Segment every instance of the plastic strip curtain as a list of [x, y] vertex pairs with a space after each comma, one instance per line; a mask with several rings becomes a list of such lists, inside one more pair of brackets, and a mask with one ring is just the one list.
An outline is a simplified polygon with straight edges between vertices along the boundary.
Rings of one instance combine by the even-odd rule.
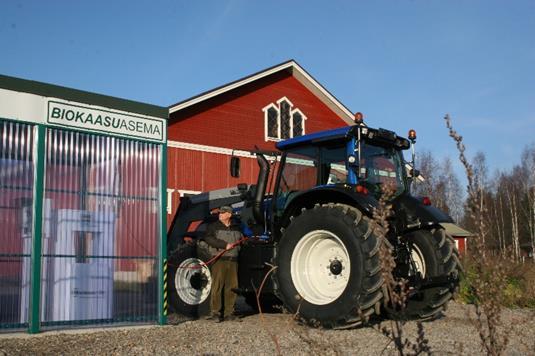
[[0, 235], [0, 328], [23, 327], [28, 321], [28, 315], [30, 284], [30, 262], [32, 225], [33, 179], [34, 169], [33, 162], [34, 126], [25, 124], [0, 120], [0, 224], [2, 231]]
[[50, 216], [51, 228], [43, 239], [43, 263], [42, 304], [44, 327], [65, 324], [97, 324], [119, 322], [156, 321], [158, 316], [157, 267], [160, 230], [160, 183], [159, 171], [161, 146], [155, 144], [114, 137], [88, 134], [78, 132], [47, 129], [45, 176], [45, 215]]

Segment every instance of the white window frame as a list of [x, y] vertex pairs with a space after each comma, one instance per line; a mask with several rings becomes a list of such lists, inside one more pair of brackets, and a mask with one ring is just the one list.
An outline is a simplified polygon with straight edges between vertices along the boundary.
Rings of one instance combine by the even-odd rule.
[[[307, 119], [306, 115], [299, 109], [294, 107], [293, 103], [285, 96], [276, 101], [276, 103], [271, 103], [263, 108], [261, 109], [264, 113], [264, 121], [265, 137], [265, 141], [276, 141], [274, 142], [282, 141], [281, 134], [281, 106], [282, 102], [286, 101], [289, 105], [290, 110], [289, 114], [290, 138], [293, 138], [293, 117], [295, 113], [301, 114], [302, 122], [302, 135], [305, 135], [305, 123]], [[277, 137], [273, 137], [269, 136], [269, 132], [268, 123], [269, 119], [268, 112], [272, 107], [277, 113]]]
[[[278, 107], [272, 103], [262, 109], [264, 113], [264, 120], [265, 126], [264, 124], [265, 134], [265, 141], [280, 141], [280, 111]], [[270, 137], [269, 134], [269, 130], [268, 125], [269, 117], [268, 112], [271, 108], [275, 110], [277, 113], [277, 117], [278, 131], [277, 136], [279, 137]]]
[[302, 135], [305, 135], [305, 123], [307, 119], [307, 118], [301, 110], [297, 108], [296, 108], [292, 110], [291, 110], [290, 114], [291, 118], [291, 136], [293, 139], [293, 117], [295, 113], [299, 113], [297, 114], [301, 115], [302, 121], [301, 126], [302, 124]]

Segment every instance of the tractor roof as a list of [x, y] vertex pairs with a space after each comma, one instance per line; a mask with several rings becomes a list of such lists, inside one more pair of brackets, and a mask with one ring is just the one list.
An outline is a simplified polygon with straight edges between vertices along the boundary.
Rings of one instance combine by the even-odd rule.
[[340, 128], [318, 132], [293, 138], [278, 142], [276, 145], [276, 148], [282, 151], [286, 150], [292, 147], [315, 143], [323, 141], [330, 140], [328, 141], [339, 139], [341, 140], [346, 138], [352, 126], [347, 126]]
[[[332, 143], [345, 141], [349, 137], [355, 136], [360, 127], [354, 124], [353, 126], [347, 126], [335, 129], [318, 132], [293, 138], [278, 142], [275, 147], [279, 150], [284, 151], [294, 147], [321, 143], [329, 140]], [[363, 138], [376, 144], [391, 146], [391, 145], [397, 149], [407, 149], [411, 146], [408, 139], [396, 135], [395, 132], [387, 130], [381, 128], [375, 129], [364, 126], [360, 126], [363, 136]]]

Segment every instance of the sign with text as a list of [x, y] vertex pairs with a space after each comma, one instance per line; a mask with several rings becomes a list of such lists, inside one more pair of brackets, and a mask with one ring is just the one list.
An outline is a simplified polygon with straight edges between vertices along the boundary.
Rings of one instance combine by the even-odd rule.
[[110, 134], [111, 133], [132, 137], [161, 141], [165, 141], [165, 120], [151, 117], [146, 117], [124, 112], [74, 104], [49, 100], [48, 104], [47, 123], [66, 126], [93, 131], [97, 131]]

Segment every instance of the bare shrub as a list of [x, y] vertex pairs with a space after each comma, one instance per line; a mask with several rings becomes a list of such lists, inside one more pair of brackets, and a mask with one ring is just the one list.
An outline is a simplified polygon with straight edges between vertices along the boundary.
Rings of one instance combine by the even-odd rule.
[[488, 228], [486, 220], [487, 212], [485, 205], [480, 202], [484, 201], [480, 197], [481, 192], [476, 186], [474, 170], [465, 155], [465, 148], [462, 137], [453, 129], [449, 115], [445, 115], [445, 119], [449, 134], [455, 142], [459, 153], [459, 158], [465, 169], [468, 182], [467, 191], [467, 208], [474, 225], [473, 235], [470, 239], [470, 271], [472, 278], [470, 288], [476, 313], [475, 326], [478, 332], [483, 350], [490, 355], [503, 355], [509, 341], [510, 328], [505, 328], [501, 316], [503, 306], [506, 300], [505, 292], [507, 285], [506, 264], [501, 260], [490, 258], [486, 250], [485, 241], [488, 234]]
[[[384, 307], [395, 311], [402, 312], [405, 307], [408, 296], [407, 289], [407, 281], [403, 279], [396, 279], [393, 274], [396, 264], [393, 254], [393, 248], [387, 237], [389, 226], [389, 219], [393, 213], [392, 206], [389, 202], [393, 196], [395, 191], [394, 187], [385, 186], [377, 208], [374, 210], [372, 222], [376, 236], [381, 240], [381, 244], [379, 254], [383, 280]], [[417, 323], [418, 332], [415, 340], [411, 340], [404, 335], [404, 329], [407, 321], [400, 318], [395, 318], [388, 321], [386, 326], [378, 326], [379, 331], [391, 341], [394, 345], [398, 355], [418, 355], [426, 353], [429, 354], [432, 352], [425, 334], [422, 322]]]

